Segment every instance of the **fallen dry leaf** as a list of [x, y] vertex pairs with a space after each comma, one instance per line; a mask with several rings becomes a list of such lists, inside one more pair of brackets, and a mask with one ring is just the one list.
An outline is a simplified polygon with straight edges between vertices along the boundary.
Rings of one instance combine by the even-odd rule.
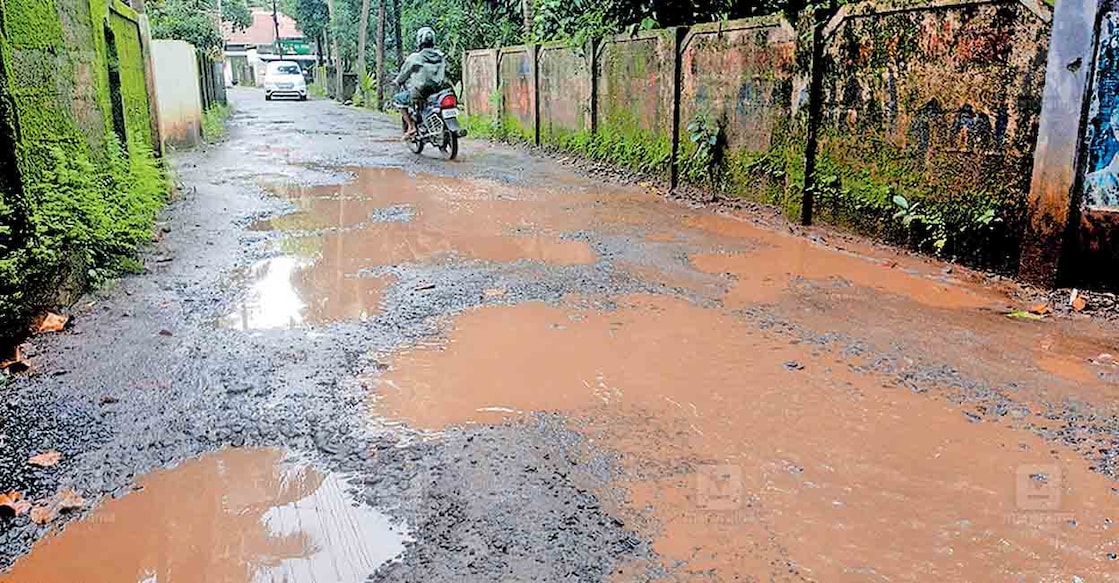
[[1008, 318], [1023, 320], [1042, 320], [1043, 316], [1029, 312], [1023, 311], [1014, 311], [1006, 314]]
[[84, 498], [73, 489], [68, 489], [57, 494], [53, 504], [59, 511], [64, 511], [80, 509], [84, 507], [85, 503]]
[[18, 516], [24, 514], [31, 508], [31, 504], [23, 499], [22, 494], [16, 491], [12, 491], [5, 494], [0, 494], [0, 514], [7, 514], [13, 516]]
[[50, 506], [36, 506], [31, 509], [30, 513], [30, 517], [33, 522], [40, 525], [46, 524], [54, 519], [58, 513]]
[[1041, 303], [1031, 306], [1028, 310], [1029, 312], [1034, 314], [1041, 315], [1045, 315], [1051, 312], [1051, 309], [1049, 305], [1045, 303]]
[[52, 312], [48, 312], [38, 320], [38, 323], [35, 328], [35, 333], [57, 332], [63, 330], [69, 321], [69, 317]]
[[30, 368], [29, 363], [23, 359], [22, 350], [17, 346], [13, 355], [9, 358], [0, 360], [0, 370], [6, 370], [12, 373], [19, 373], [24, 372]]
[[41, 467], [48, 467], [55, 466], [61, 460], [62, 454], [57, 451], [52, 450], [47, 452], [41, 453], [31, 457], [28, 461], [29, 464]]
[[1078, 296], [1074, 298], [1071, 304], [1074, 311], [1079, 312], [1083, 311], [1087, 306], [1087, 301], [1083, 297], [1078, 295]]

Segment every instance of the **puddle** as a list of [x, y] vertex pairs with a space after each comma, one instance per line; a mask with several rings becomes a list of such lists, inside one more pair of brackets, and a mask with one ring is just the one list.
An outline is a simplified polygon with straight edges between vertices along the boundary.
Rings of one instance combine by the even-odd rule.
[[839, 288], [854, 285], [903, 297], [924, 305], [941, 308], [981, 308], [1005, 301], [1003, 296], [967, 286], [934, 281], [932, 273], [923, 272], [921, 263], [906, 260], [874, 259], [872, 254], [850, 253], [818, 245], [809, 240], [759, 228], [739, 220], [719, 215], [710, 215], [689, 221], [691, 226], [725, 235], [753, 239], [763, 243], [766, 247], [744, 253], [722, 254], [700, 254], [692, 257], [692, 262], [698, 269], [710, 273], [731, 273], [737, 281], [725, 300], [729, 306], [742, 306], [778, 300], [797, 281], [808, 280]]
[[586, 242], [562, 240], [562, 225], [556, 225], [549, 215], [568, 201], [563, 197], [481, 180], [470, 181], [419, 174], [410, 175], [400, 169], [382, 168], [354, 168], [355, 180], [346, 184], [310, 187], [280, 186], [273, 189], [277, 195], [290, 199], [300, 209], [295, 213], [272, 221], [268, 226], [277, 230], [302, 231], [317, 229], [347, 229], [323, 234], [325, 247], [337, 243], [352, 255], [350, 266], [359, 269], [431, 260], [445, 255], [507, 263], [523, 259], [562, 265], [595, 263], [597, 256]]
[[403, 553], [407, 535], [386, 516], [367, 506], [353, 506], [341, 478], [332, 474], [322, 474], [307, 466], [283, 462], [279, 450], [228, 450], [188, 462], [175, 469], [156, 472], [140, 480], [143, 489], [122, 498], [105, 502], [85, 519], [68, 525], [62, 532], [44, 538], [5, 575], [0, 575], [0, 583], [68, 583], [92, 581], [131, 583], [269, 583], [315, 581], [359, 583], [384, 564]]
[[[1057, 574], [1075, 574], [1093, 581], [1113, 567], [1106, 554], [1116, 550], [1107, 521], [1118, 519], [1110, 482], [1071, 451], [1057, 450], [1036, 436], [991, 423], [972, 423], [953, 406], [895, 386], [890, 377], [853, 372], [846, 361], [822, 348], [752, 328], [730, 315], [666, 297], [628, 296], [612, 311], [534, 303], [478, 309], [457, 317], [445, 343], [399, 354], [381, 379], [370, 380], [376, 412], [434, 431], [450, 425], [503, 422], [536, 411], [559, 411], [595, 443], [619, 452], [628, 474], [617, 485], [629, 493], [628, 505], [611, 510], [631, 524], [647, 524], [656, 550], [670, 563], [681, 560], [686, 574], [697, 577], [714, 568], [722, 579], [785, 577], [791, 569], [817, 581], [845, 580], [860, 572], [892, 579], [918, 576], [938, 580], [1037, 580]], [[1042, 513], [1030, 498], [1031, 472], [1060, 477], [1058, 486], [1045, 491], [1057, 505]]]
[[[324, 252], [314, 259], [303, 256], [283, 256], [257, 262], [247, 272], [249, 286], [234, 311], [222, 320], [223, 325], [234, 329], [249, 330], [293, 328], [308, 323], [320, 323], [347, 320], [366, 320], [376, 312], [383, 291], [390, 281], [385, 277], [364, 277], [339, 267], [344, 249], [337, 249], [332, 257]], [[317, 239], [306, 239], [301, 242], [312, 243], [309, 249], [314, 249]]]

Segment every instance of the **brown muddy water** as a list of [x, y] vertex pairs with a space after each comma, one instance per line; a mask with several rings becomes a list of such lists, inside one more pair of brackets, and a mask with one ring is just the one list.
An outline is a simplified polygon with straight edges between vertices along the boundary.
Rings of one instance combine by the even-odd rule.
[[407, 530], [372, 508], [352, 505], [342, 477], [319, 472], [304, 464], [284, 460], [284, 453], [275, 450], [243, 449], [219, 452], [141, 478], [136, 491], [119, 499], [106, 501], [85, 518], [38, 542], [32, 553], [20, 559], [9, 573], [0, 575], [0, 583], [68, 583], [83, 582], [158, 583], [257, 583], [290, 581], [360, 583], [378, 567], [403, 553]]
[[812, 580], [1041, 580], [1058, 573], [1076, 573], [1090, 581], [1112, 572], [1115, 564], [1105, 556], [1119, 549], [1110, 521], [1119, 520], [1111, 484], [1074, 453], [1052, 448], [1038, 437], [994, 424], [973, 424], [951, 406], [892, 386], [889, 379], [852, 372], [841, 356], [750, 328], [726, 313], [663, 297], [629, 296], [608, 312], [584, 303], [556, 306], [534, 303], [477, 310], [456, 318], [445, 345], [421, 348], [398, 356], [385, 376], [372, 382], [376, 412], [434, 431], [455, 424], [500, 422], [536, 411], [561, 411], [596, 443], [619, 451], [630, 475], [620, 483], [629, 500], [616, 510], [633, 524], [645, 524], [665, 562], [686, 561], [692, 575], [715, 569], [722, 580], [794, 571]]
[[[252, 231], [282, 231], [285, 235], [275, 247], [283, 255], [257, 263], [247, 274], [249, 285], [245, 300], [224, 321], [227, 326], [245, 329], [277, 328], [350, 319], [365, 319], [375, 312], [387, 279], [363, 275], [361, 271], [404, 263], [436, 261], [449, 258], [474, 259], [506, 263], [521, 260], [538, 261], [556, 265], [591, 264], [597, 256], [586, 242], [562, 239], [551, 221], [540, 221], [571, 202], [492, 182], [463, 180], [426, 175], [412, 176], [400, 169], [353, 169], [355, 180], [344, 184], [310, 187], [284, 185], [271, 187], [275, 194], [292, 202], [297, 211], [253, 224]], [[573, 225], [579, 218], [570, 217], [564, 224]]]
[[[390, 371], [368, 376], [374, 414], [434, 432], [453, 425], [515, 422], [535, 412], [560, 412], [595, 444], [617, 452], [625, 475], [616, 485], [624, 498], [613, 511], [651, 536], [666, 565], [684, 564], [685, 578], [717, 574], [719, 579], [804, 577], [810, 580], [1048, 580], [1071, 573], [1088, 580], [1103, 580], [1114, 571], [1116, 497], [1107, 478], [1091, 471], [1083, 456], [1004, 423], [973, 423], [955, 403], [915, 393], [820, 342], [758, 329], [735, 311], [760, 307], [801, 326], [849, 335], [879, 347], [921, 347], [908, 364], [924, 359], [948, 364], [992, 384], [1028, 379], [1021, 396], [1026, 401], [1053, 395], [1103, 397], [1114, 394], [1094, 357], [1111, 349], [1106, 332], [1050, 322], [1038, 328], [1006, 319], [1007, 296], [945, 271], [942, 264], [854, 242], [837, 249], [725, 215], [687, 210], [637, 190], [547, 192], [484, 181], [409, 175], [392, 169], [360, 169], [349, 184], [273, 189], [298, 209], [255, 228], [281, 231], [280, 256], [255, 265], [245, 305], [226, 324], [246, 329], [370, 318], [391, 279], [370, 277], [368, 270], [400, 264], [462, 260], [582, 265], [605, 261], [644, 280], [717, 301], [707, 306], [667, 296], [573, 297], [558, 305], [532, 302], [476, 309], [447, 320], [445, 338], [392, 356]], [[563, 235], [588, 228], [601, 236], [622, 236], [640, 251], [621, 258], [600, 258], [587, 243]]]

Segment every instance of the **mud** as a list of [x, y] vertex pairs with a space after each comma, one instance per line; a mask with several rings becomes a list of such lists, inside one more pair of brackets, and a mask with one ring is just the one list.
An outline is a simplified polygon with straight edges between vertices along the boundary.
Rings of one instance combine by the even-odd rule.
[[[597, 444], [621, 452], [626, 470], [620, 483], [628, 492], [628, 503], [611, 509], [628, 520], [644, 524], [664, 565], [687, 564], [678, 575], [694, 578], [714, 569], [721, 579], [760, 576], [839, 580], [867, 571], [887, 580], [920, 575], [953, 580], [983, 579], [1035, 580], [1070, 571], [1095, 579], [1112, 572], [1106, 556], [1116, 545], [1108, 526], [1116, 519], [1110, 481], [1090, 471], [1075, 454], [1052, 455], [1041, 439], [990, 424], [976, 425], [942, 404], [891, 386], [889, 376], [853, 372], [841, 356], [750, 329], [736, 318], [676, 300], [630, 295], [605, 312], [579, 303], [558, 307], [528, 304], [472, 312], [457, 318], [445, 344], [400, 355], [376, 384], [376, 411], [434, 431], [455, 424], [500, 422], [534, 411], [561, 413]], [[1060, 515], [1038, 513], [1020, 500], [1024, 467], [1060, 475], [1060, 490], [1041, 492], [1060, 499]]]
[[[1020, 297], [1011, 286], [992, 287], [962, 270], [814, 229], [798, 230], [750, 208], [723, 214], [666, 200], [643, 186], [607, 183], [536, 156], [493, 144], [466, 141], [460, 163], [410, 155], [393, 138], [393, 119], [320, 101], [266, 104], [254, 91], [237, 89], [230, 141], [204, 151], [179, 154], [174, 163], [184, 190], [164, 216], [162, 240], [146, 259], [147, 270], [75, 305], [73, 330], [35, 339], [27, 351], [33, 370], [0, 389], [0, 493], [15, 489], [37, 504], [72, 487], [90, 507], [38, 526], [25, 516], [0, 518], [0, 565], [42, 566], [45, 580], [96, 556], [83, 548], [158, 532], [165, 518], [203, 527], [226, 520], [214, 493], [251, 490], [259, 503], [220, 531], [229, 536], [198, 541], [212, 578], [247, 577], [282, 564], [290, 580], [312, 580], [304, 542], [347, 520], [276, 533], [259, 527], [261, 517], [303, 494], [274, 488], [278, 482], [326, 488], [334, 515], [386, 517], [398, 537], [358, 536], [379, 543], [347, 572], [377, 581], [920, 580], [1105, 580], [1113, 576], [1119, 455], [1114, 324], [1084, 318], [1008, 319]], [[174, 566], [182, 555], [157, 535], [135, 543], [164, 564], [129, 556], [113, 563], [134, 571]], [[63, 455], [55, 468], [28, 466], [28, 457], [53, 448]], [[270, 545], [289, 562], [255, 563], [254, 552]], [[260, 479], [234, 480], [218, 469], [232, 464]], [[102, 516], [118, 514], [127, 534]], [[282, 480], [300, 466], [303, 480]], [[180, 492], [199, 490], [193, 506]]]
[[0, 581], [36, 583], [87, 581], [171, 581], [194, 582], [335, 581], [342, 583], [361, 583], [369, 573], [403, 553], [408, 529], [369, 507], [352, 506], [344, 491], [349, 485], [339, 476], [321, 473], [304, 464], [283, 461], [282, 451], [245, 449], [222, 452], [187, 462], [173, 470], [156, 472], [139, 480], [133, 494], [103, 504], [85, 520], [43, 540]]

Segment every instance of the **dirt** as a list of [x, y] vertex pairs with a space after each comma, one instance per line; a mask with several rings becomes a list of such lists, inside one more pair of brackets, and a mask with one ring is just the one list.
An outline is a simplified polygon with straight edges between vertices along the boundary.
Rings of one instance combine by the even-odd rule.
[[[27, 515], [0, 518], [0, 562], [8, 580], [670, 581], [675, 580], [1112, 580], [1116, 571], [1119, 452], [1115, 327], [1103, 318], [1063, 313], [1035, 321], [1008, 318], [1028, 294], [953, 266], [815, 229], [797, 229], [750, 205], [717, 211], [660, 197], [650, 185], [602, 179], [524, 151], [468, 140], [458, 163], [411, 155], [395, 140], [393, 119], [323, 101], [268, 104], [254, 91], [236, 89], [229, 141], [173, 159], [183, 190], [164, 217], [166, 233], [140, 273], [76, 305], [70, 330], [36, 338], [23, 353], [32, 369], [0, 390], [0, 492], [17, 491], [39, 506], [71, 488], [89, 504], [38, 526]], [[62, 454], [54, 467], [28, 465], [29, 457], [49, 450]]]

